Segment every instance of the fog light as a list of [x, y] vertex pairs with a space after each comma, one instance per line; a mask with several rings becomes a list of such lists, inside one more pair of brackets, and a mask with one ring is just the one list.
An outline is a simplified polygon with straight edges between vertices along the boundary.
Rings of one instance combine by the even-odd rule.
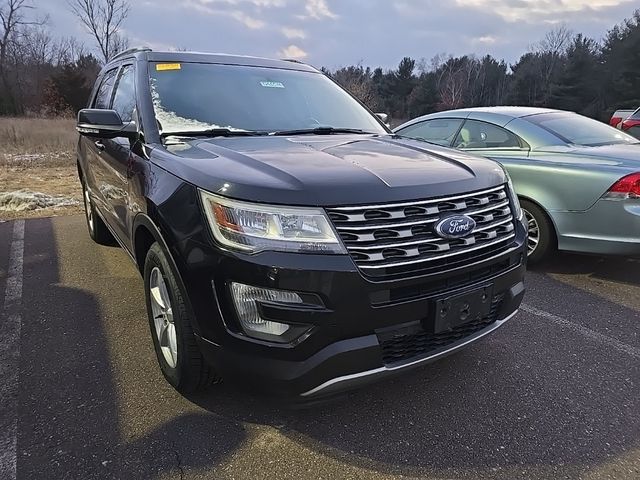
[[268, 340], [283, 342], [288, 340], [291, 335], [284, 336], [294, 328], [291, 325], [267, 320], [261, 318], [258, 307], [258, 301], [295, 304], [299, 304], [303, 303], [302, 298], [294, 292], [277, 290], [255, 287], [238, 283], [231, 283], [231, 291], [233, 300], [241, 326], [247, 335], [257, 338]]

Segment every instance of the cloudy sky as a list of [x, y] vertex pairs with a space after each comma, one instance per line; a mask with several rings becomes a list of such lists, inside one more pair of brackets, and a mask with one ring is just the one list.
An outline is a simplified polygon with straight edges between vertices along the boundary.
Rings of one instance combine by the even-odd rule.
[[[132, 45], [146, 45], [159, 49], [185, 48], [190, 50], [245, 54], [273, 57], [299, 58], [317, 66], [336, 67], [358, 63], [374, 66], [394, 67], [403, 56], [429, 59], [438, 53], [465, 54], [490, 54], [513, 61], [556, 24], [566, 24], [570, 29], [600, 39], [610, 27], [631, 16], [639, 0], [130, 0], [131, 12], [123, 27]], [[58, 35], [73, 35], [91, 42], [79, 23], [69, 12], [67, 0], [34, 0], [38, 13], [49, 15], [51, 28]]]

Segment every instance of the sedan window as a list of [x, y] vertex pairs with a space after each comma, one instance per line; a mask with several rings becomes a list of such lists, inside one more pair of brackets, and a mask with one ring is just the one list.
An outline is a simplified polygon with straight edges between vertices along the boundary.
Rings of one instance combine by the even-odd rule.
[[503, 148], [518, 149], [522, 147], [522, 143], [516, 135], [510, 132], [505, 129], [489, 123], [472, 120], [467, 120], [460, 130], [454, 142], [455, 148], [484, 149], [498, 149]]
[[551, 112], [553, 113], [538, 114], [525, 117], [526, 120], [550, 132], [566, 143], [575, 145], [586, 146], [598, 146], [605, 145], [638, 143], [637, 139], [625, 133], [599, 121], [573, 113], [567, 112]]
[[463, 121], [462, 119], [434, 119], [411, 125], [397, 132], [400, 136], [417, 139], [444, 146], [450, 146], [453, 140], [458, 132]]

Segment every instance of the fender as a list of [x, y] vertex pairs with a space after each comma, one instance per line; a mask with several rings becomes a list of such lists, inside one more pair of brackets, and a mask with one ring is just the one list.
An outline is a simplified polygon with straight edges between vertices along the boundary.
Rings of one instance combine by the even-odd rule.
[[[150, 232], [154, 239], [160, 246], [167, 258], [168, 262], [177, 281], [183, 297], [186, 301], [186, 305], [195, 334], [200, 335], [201, 330], [198, 324], [197, 318], [191, 304], [187, 289], [175, 259], [155, 222], [149, 216], [144, 213], [138, 213], [134, 219], [132, 231], [132, 237], [134, 248], [135, 249], [137, 233], [139, 229], [138, 227], [143, 226]], [[139, 271], [142, 277], [144, 270], [144, 259], [138, 259], [135, 251], [131, 257], [134, 258]]]

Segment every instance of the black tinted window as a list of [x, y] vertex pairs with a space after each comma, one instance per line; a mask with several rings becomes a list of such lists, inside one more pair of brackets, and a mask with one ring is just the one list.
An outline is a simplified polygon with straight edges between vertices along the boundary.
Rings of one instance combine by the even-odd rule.
[[102, 80], [101, 84], [96, 94], [93, 104], [93, 108], [104, 109], [109, 108], [110, 99], [116, 73], [117, 69], [113, 69], [105, 73]]
[[443, 146], [450, 146], [460, 127], [463, 121], [460, 119], [434, 119], [414, 124], [397, 132], [403, 136], [423, 140]]
[[521, 145], [517, 136], [506, 130], [498, 126], [484, 122], [472, 120], [468, 120], [464, 124], [454, 142], [455, 148], [473, 148], [480, 149], [484, 148], [488, 149], [497, 148], [519, 148]]
[[121, 69], [116, 88], [112, 106], [111, 108], [117, 112], [118, 112], [123, 122], [130, 122], [133, 118], [133, 114], [136, 104], [134, 77], [134, 72], [133, 65], [126, 65]]
[[625, 133], [599, 121], [573, 113], [565, 112], [552, 112], [554, 113], [539, 114], [523, 117], [528, 121], [543, 128], [548, 131], [554, 134], [560, 139], [569, 144], [587, 146], [638, 143], [637, 139]]
[[347, 93], [324, 75], [318, 73], [271, 68], [209, 64], [185, 63], [156, 64], [149, 65], [151, 93], [156, 116], [163, 132], [173, 132], [221, 127], [240, 130], [269, 131], [315, 128], [322, 126], [357, 129], [384, 134], [384, 129], [374, 117]]

